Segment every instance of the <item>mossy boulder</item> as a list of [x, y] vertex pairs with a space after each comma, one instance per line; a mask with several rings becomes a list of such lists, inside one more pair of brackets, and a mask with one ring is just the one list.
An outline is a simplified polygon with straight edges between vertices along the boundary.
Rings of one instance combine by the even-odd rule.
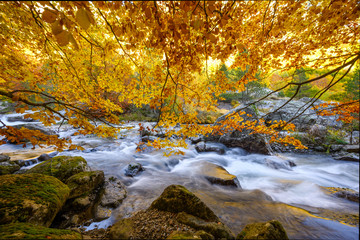
[[273, 220], [270, 221], [262, 223], [254, 223], [246, 225], [244, 229], [238, 234], [236, 238], [237, 240], [256, 239], [267, 239], [280, 240], [289, 239], [282, 225], [279, 221]]
[[70, 189], [70, 194], [69, 198], [74, 198], [82, 195], [85, 193], [90, 192], [104, 183], [104, 172], [102, 171], [92, 171], [88, 172], [81, 172], [74, 175], [67, 179], [65, 183], [67, 184]]
[[0, 175], [11, 174], [19, 170], [20, 168], [20, 166], [14, 162], [8, 161], [3, 161], [5, 162], [0, 162]]
[[73, 157], [69, 156], [58, 156], [43, 162], [28, 170], [27, 173], [39, 173], [47, 175], [53, 176], [64, 182], [70, 177], [75, 174], [88, 170], [87, 163], [85, 159], [81, 157], [77, 156]]
[[52, 222], [54, 218], [64, 204], [68, 196], [70, 191], [67, 185], [55, 178], [50, 176], [39, 174], [15, 174], [13, 175], [4, 175], [0, 176], [0, 224], [6, 224], [16, 222], [27, 222], [48, 227]]
[[214, 213], [211, 209], [206, 206], [199, 198], [189, 191], [184, 187], [180, 185], [169, 185], [163, 192], [159, 197], [151, 204], [150, 209], [157, 209], [163, 211], [171, 212], [175, 213], [184, 212], [198, 217], [207, 221], [219, 221], [218, 217]]
[[0, 225], [1, 238], [4, 239], [82, 239], [82, 235], [74, 231], [58, 229], [48, 228], [42, 226], [38, 226], [30, 223], [10, 223], [12, 224]]
[[226, 239], [234, 239], [234, 237], [231, 232], [232, 231], [221, 222], [219, 221], [214, 222], [216, 221], [209, 222], [189, 214], [182, 212], [177, 215], [177, 221], [181, 223], [185, 224], [197, 230], [201, 230], [205, 231], [213, 236], [217, 239], [225, 238]]

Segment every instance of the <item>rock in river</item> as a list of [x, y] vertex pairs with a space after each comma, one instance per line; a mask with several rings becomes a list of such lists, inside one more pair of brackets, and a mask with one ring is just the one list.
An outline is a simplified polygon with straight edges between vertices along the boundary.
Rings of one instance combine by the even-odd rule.
[[258, 239], [267, 239], [280, 240], [284, 240], [289, 239], [286, 233], [286, 232], [280, 222], [275, 220], [274, 220], [262, 223], [254, 223], [246, 225], [244, 229], [238, 234], [236, 238], [237, 240]]
[[70, 177], [75, 174], [89, 170], [87, 163], [85, 159], [81, 157], [58, 156], [43, 162], [28, 170], [27, 173], [39, 173], [47, 175], [53, 176], [64, 182]]

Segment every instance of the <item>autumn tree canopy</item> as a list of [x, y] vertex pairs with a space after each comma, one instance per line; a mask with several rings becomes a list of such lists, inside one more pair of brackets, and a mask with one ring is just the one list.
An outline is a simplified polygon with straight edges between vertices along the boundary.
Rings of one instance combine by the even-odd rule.
[[[101, 136], [115, 136], [122, 127], [117, 115], [123, 111], [121, 103], [128, 102], [140, 107], [145, 104], [159, 111], [157, 126], [168, 127], [179, 123], [187, 125], [177, 132], [177, 136], [194, 136], [200, 132], [204, 134], [213, 131], [211, 126], [200, 125], [197, 116], [197, 109], [209, 111], [215, 107], [217, 96], [227, 91], [243, 91], [246, 83], [257, 80], [254, 75], [260, 73], [265, 75], [277, 70], [298, 69], [308, 67], [329, 69], [325, 76], [333, 76], [332, 81], [314, 96], [314, 100], [345, 77], [360, 58], [359, 38], [360, 8], [358, 1], [350, 0], [303, 0], [297, 1], [116, 1], [109, 2], [53, 1], [0, 2], [0, 94], [3, 98], [19, 103], [17, 111], [22, 112], [31, 107], [35, 112], [26, 116], [42, 121], [47, 126], [63, 120], [77, 128], [79, 134], [95, 133]], [[240, 68], [247, 71], [242, 77], [229, 82], [223, 71], [210, 69], [209, 62], [216, 60], [222, 62], [231, 61], [231, 68]], [[14, 129], [2, 123], [0, 134], [7, 137], [34, 136], [35, 132]], [[43, 142], [64, 148], [69, 140], [42, 136], [30, 138], [33, 145]], [[298, 93], [302, 85], [316, 81], [324, 76], [300, 82], [285, 83], [283, 88], [294, 87]], [[252, 126], [255, 131], [274, 136], [275, 132], [260, 122]], [[153, 143], [171, 145], [170, 140]], [[168, 135], [175, 134], [169, 130]]]

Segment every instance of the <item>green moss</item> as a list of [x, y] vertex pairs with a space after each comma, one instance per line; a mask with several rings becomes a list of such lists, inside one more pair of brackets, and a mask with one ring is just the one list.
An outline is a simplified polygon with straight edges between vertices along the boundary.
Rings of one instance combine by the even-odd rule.
[[19, 170], [20, 168], [20, 166], [13, 162], [1, 162], [0, 165], [0, 175], [10, 174], [14, 172]]
[[201, 237], [200, 236], [196, 236], [194, 233], [190, 232], [179, 231], [175, 231], [171, 233], [167, 238], [168, 239], [175, 239], [173, 240], [178, 239], [201, 239]]
[[280, 222], [275, 220], [274, 220], [263, 223], [255, 223], [246, 225], [242, 232], [237, 235], [236, 239], [240, 240], [251, 239], [268, 239], [279, 240], [288, 239], [286, 232]]
[[20, 175], [6, 175], [0, 176], [0, 224], [4, 224], [18, 221], [22, 222], [27, 221], [46, 226], [49, 226], [57, 213], [65, 202], [69, 194], [69, 188], [59, 180], [53, 177], [40, 174], [22, 174]]
[[111, 239], [129, 239], [134, 232], [134, 225], [133, 220], [129, 219], [122, 219], [122, 220], [113, 225], [109, 233]]
[[70, 190], [70, 194], [69, 198], [72, 198], [80, 196], [86, 193], [90, 192], [96, 188], [100, 185], [104, 183], [104, 175], [103, 171], [91, 171], [89, 172], [84, 172], [78, 173], [72, 176], [66, 180], [66, 184], [69, 186]]
[[64, 182], [67, 179], [73, 175], [80, 172], [84, 172], [86, 170], [87, 164], [86, 160], [83, 158], [78, 156], [74, 157], [68, 156], [58, 156], [43, 162], [28, 170], [27, 173], [39, 173], [47, 175], [53, 176]]
[[82, 239], [81, 234], [70, 230], [67, 230], [48, 228], [28, 223], [11, 223], [13, 224], [0, 225], [0, 230], [2, 239]]
[[150, 209], [157, 209], [163, 211], [173, 212], [174, 213], [185, 212], [203, 219], [207, 221], [219, 221], [218, 217], [214, 213], [211, 209], [206, 206], [199, 198], [189, 191], [184, 187], [180, 185], [169, 185], [164, 191], [160, 196], [160, 197], [151, 204]]

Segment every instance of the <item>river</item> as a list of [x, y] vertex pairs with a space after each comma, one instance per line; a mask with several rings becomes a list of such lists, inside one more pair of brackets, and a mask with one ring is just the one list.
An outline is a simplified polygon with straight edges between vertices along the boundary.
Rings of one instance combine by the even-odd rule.
[[[114, 175], [123, 181], [127, 185], [128, 195], [122, 204], [114, 210], [110, 218], [101, 222], [92, 224], [87, 229], [106, 227], [123, 217], [128, 217], [135, 212], [147, 208], [161, 193], [165, 187], [171, 184], [182, 184], [203, 200], [236, 235], [246, 224], [257, 221], [279, 220], [283, 225], [291, 239], [359, 239], [359, 227], [351, 225], [335, 220], [337, 215], [358, 215], [359, 204], [325, 194], [320, 187], [344, 187], [359, 191], [359, 162], [338, 161], [325, 154], [295, 154], [291, 153], [269, 156], [258, 154], [250, 154], [239, 148], [227, 148], [219, 144], [214, 144], [224, 149], [226, 154], [220, 155], [214, 152], [198, 153], [190, 142], [187, 149], [181, 149], [186, 153], [182, 156], [176, 156], [164, 157], [162, 150], [136, 152], [136, 148], [140, 138], [138, 131], [138, 124], [134, 122], [127, 125], [135, 127], [122, 133], [120, 139], [101, 139], [91, 135], [87, 136], [71, 136], [75, 130], [68, 126], [60, 128], [60, 137], [71, 137], [73, 141], [85, 147], [85, 151], [64, 151], [57, 155], [81, 156], [85, 158], [92, 170], [102, 170], [108, 175]], [[214, 163], [223, 167], [231, 174], [236, 175], [241, 185], [242, 189], [213, 185], [199, 175], [200, 167], [203, 161]], [[33, 150], [28, 147], [24, 149], [10, 144], [0, 145], [0, 152], [7, 153], [13, 157], [30, 158], [43, 152], [49, 152], [53, 149]], [[125, 167], [134, 162], [141, 163], [146, 170], [133, 178], [124, 176]], [[297, 165], [290, 168], [274, 169], [265, 162], [281, 162], [285, 160], [291, 160]], [[6, 118], [17, 114], [1, 116], [1, 120], [8, 124], [15, 125], [24, 122], [7, 122]], [[269, 200], [263, 192], [273, 199]]]

